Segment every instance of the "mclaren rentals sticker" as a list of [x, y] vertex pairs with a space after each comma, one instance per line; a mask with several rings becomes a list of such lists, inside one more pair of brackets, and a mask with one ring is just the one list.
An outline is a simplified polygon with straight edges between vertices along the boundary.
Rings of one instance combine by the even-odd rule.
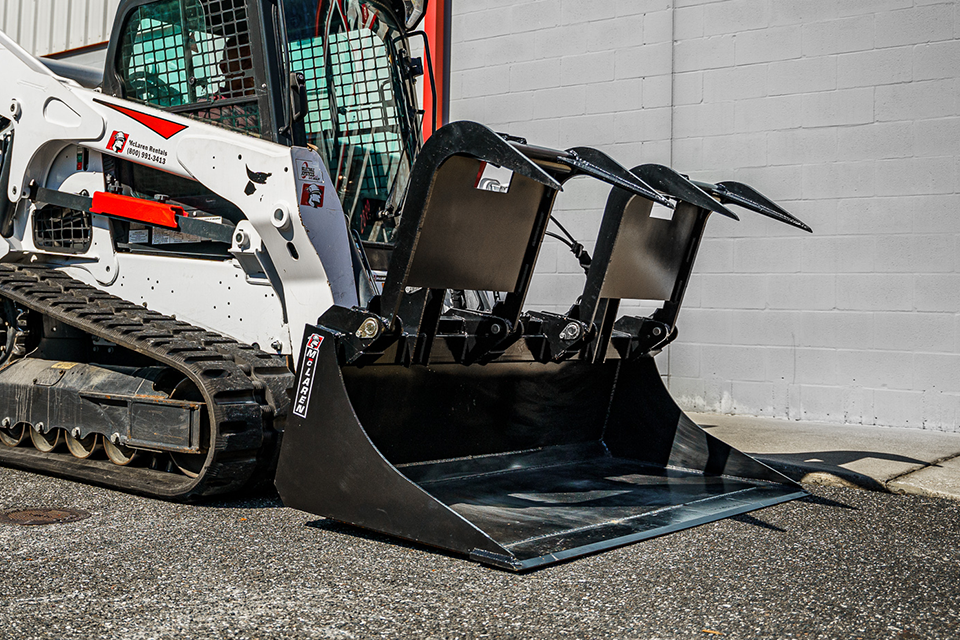
[[302, 418], [306, 418], [315, 375], [319, 348], [324, 338], [318, 334], [314, 333], [308, 339], [305, 346], [301, 372], [299, 377], [293, 411], [294, 414]]
[[131, 139], [129, 134], [119, 130], [115, 130], [111, 135], [106, 146], [107, 150], [119, 155], [124, 155], [160, 165], [166, 164], [168, 154], [167, 150], [139, 143]]

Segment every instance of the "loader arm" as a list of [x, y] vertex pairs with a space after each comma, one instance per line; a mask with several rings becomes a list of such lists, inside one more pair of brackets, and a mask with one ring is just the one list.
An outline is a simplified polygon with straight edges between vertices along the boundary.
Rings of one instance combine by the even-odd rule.
[[[98, 155], [117, 158], [198, 182], [244, 213], [231, 247], [235, 253], [253, 255], [260, 263], [283, 304], [287, 326], [301, 328], [333, 304], [351, 306], [357, 303], [348, 236], [339, 200], [334, 197], [323, 198], [323, 202], [301, 202], [304, 191], [334, 191], [332, 184], [319, 155], [307, 149], [285, 147], [181, 116], [87, 90], [56, 76], [0, 33], [0, 60], [10, 81], [4, 84], [1, 101], [8, 106], [12, 147], [3, 157], [4, 171], [10, 171], [6, 195], [11, 204], [9, 211], [18, 218], [17, 233], [6, 242], [5, 253], [21, 247], [31, 203], [24, 195], [32, 182], [48, 188], [60, 187], [46, 171], [53, 157], [71, 144]], [[109, 260], [109, 256], [89, 255], [68, 264], [73, 273], [88, 271], [87, 279], [110, 278], [88, 263]], [[300, 329], [286, 334], [283, 341], [294, 353], [299, 349]], [[108, 190], [102, 174], [100, 191]], [[113, 251], [110, 245], [98, 247], [103, 252]]]

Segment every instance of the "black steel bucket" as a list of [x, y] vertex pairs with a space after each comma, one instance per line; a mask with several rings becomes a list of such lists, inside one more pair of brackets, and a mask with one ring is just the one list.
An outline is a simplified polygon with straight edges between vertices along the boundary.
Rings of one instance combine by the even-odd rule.
[[483, 365], [450, 364], [339, 366], [332, 337], [321, 327], [307, 327], [297, 395], [300, 408], [285, 432], [276, 482], [285, 505], [314, 514], [459, 553], [497, 567], [520, 571], [627, 544], [804, 496], [798, 484], [704, 432], [678, 408], [663, 385], [653, 358], [593, 364], [577, 360], [555, 363], [497, 361]]

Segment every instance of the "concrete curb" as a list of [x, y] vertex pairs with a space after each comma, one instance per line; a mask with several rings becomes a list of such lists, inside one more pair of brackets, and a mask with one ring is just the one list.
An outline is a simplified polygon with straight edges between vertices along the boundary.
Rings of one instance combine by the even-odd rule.
[[690, 417], [711, 434], [798, 482], [815, 485], [849, 487], [882, 492], [960, 500], [960, 434], [914, 429], [820, 423], [717, 414], [689, 413]]

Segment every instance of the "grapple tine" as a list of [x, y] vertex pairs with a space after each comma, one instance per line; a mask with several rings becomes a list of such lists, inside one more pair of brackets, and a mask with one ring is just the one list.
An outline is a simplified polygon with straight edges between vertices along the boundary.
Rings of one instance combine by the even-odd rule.
[[715, 212], [738, 221], [738, 216], [718, 202], [694, 183], [672, 169], [659, 164], [646, 164], [632, 169], [635, 174], [659, 190], [681, 200], [707, 210]]
[[580, 172], [625, 189], [637, 195], [644, 197], [669, 208], [674, 208], [673, 202], [656, 191], [656, 190], [606, 154], [596, 149], [588, 147], [576, 147], [567, 150], [571, 157], [560, 157], [559, 161], [575, 168]]
[[[725, 181], [709, 186], [713, 189], [704, 189], [719, 198], [721, 202], [732, 203], [806, 231], [813, 232], [810, 227], [755, 189], [746, 184], [730, 181]], [[702, 189], [704, 186], [697, 183]]]

